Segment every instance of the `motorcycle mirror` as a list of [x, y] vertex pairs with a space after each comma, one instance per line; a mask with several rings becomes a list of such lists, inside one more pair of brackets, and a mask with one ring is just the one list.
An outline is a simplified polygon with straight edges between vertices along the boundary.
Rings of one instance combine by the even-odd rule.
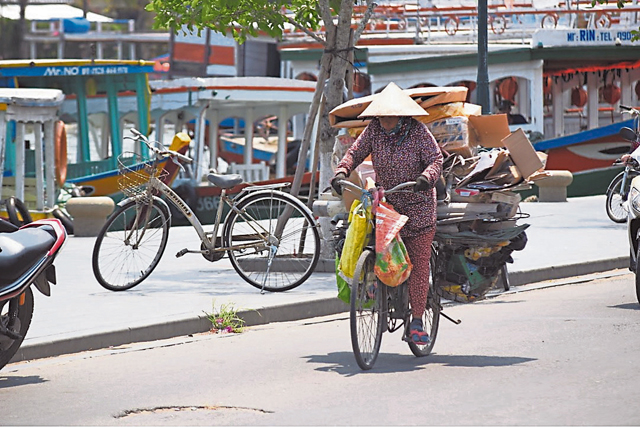
[[625, 139], [631, 141], [635, 141], [637, 138], [636, 132], [632, 129], [628, 127], [622, 127], [619, 132], [620, 135]]

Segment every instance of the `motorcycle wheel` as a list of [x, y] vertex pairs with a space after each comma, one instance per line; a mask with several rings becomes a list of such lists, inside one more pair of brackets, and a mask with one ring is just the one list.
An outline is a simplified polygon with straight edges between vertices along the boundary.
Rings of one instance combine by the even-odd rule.
[[640, 304], [640, 261], [637, 256], [640, 256], [640, 248], [639, 246], [636, 259], [635, 272], [634, 270], [635, 276], [636, 297], [637, 299]]
[[[18, 350], [23, 341], [31, 322], [33, 314], [34, 300], [31, 288], [29, 287], [20, 295], [10, 300], [1, 302], [0, 305], [0, 323], [5, 327], [19, 334], [22, 338], [13, 339], [5, 335], [0, 335], [0, 369], [2, 369], [12, 358]], [[17, 308], [17, 316], [12, 319], [11, 313]], [[20, 304], [21, 295], [24, 295], [24, 301]]]

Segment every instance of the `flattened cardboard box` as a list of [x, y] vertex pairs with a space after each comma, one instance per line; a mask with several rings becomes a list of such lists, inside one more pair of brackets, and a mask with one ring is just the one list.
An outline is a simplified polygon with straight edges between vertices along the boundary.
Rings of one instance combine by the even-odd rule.
[[494, 115], [468, 116], [469, 122], [473, 131], [470, 134], [470, 142], [488, 148], [497, 148], [502, 147], [502, 140], [511, 133], [509, 128], [507, 114], [496, 114]]
[[520, 128], [502, 140], [503, 145], [509, 150], [510, 156], [523, 177], [526, 179], [531, 175], [542, 168], [543, 164], [523, 130]]

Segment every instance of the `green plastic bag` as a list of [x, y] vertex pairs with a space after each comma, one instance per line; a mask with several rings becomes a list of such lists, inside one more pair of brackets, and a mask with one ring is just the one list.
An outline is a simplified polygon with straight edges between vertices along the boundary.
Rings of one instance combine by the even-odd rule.
[[348, 282], [340, 276], [339, 265], [339, 258], [336, 254], [335, 264], [336, 270], [336, 276], [338, 291], [338, 298], [344, 302], [348, 304], [350, 303], [350, 287]]

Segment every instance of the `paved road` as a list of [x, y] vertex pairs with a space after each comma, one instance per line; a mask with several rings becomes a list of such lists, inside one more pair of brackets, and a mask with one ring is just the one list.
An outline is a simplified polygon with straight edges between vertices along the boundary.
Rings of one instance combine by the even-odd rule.
[[[213, 304], [231, 303], [241, 310], [248, 323], [254, 325], [268, 322], [299, 319], [342, 312], [347, 308], [336, 298], [335, 277], [330, 273], [314, 273], [308, 281], [297, 289], [284, 293], [269, 293], [264, 295], [238, 277], [226, 258], [213, 264], [194, 254], [177, 259], [173, 255], [182, 248], [199, 248], [196, 232], [191, 227], [172, 227], [169, 237], [169, 244], [161, 263], [147, 280], [132, 290], [116, 293], [103, 289], [94, 278], [91, 268], [91, 256], [94, 238], [70, 236], [56, 262], [59, 284], [53, 287], [52, 296], [48, 298], [36, 293], [34, 320], [24, 343], [15, 360], [30, 359], [111, 346], [132, 342], [159, 339], [206, 331], [210, 327], [204, 312], [211, 312]], [[527, 231], [529, 241], [525, 250], [512, 254], [516, 262], [509, 267], [512, 284], [528, 283], [626, 267], [628, 263], [628, 247], [625, 225], [611, 222], [604, 211], [604, 196], [569, 199], [567, 203], [521, 203], [521, 210], [531, 216], [520, 222], [532, 224]]]
[[0, 409], [2, 424], [48, 425], [639, 425], [640, 341], [640, 306], [635, 297], [632, 274], [623, 271], [616, 277], [505, 295], [472, 304], [446, 307], [448, 314], [463, 321], [459, 326], [443, 320], [433, 355], [423, 358], [414, 357], [398, 332], [383, 337], [382, 351], [372, 371], [362, 372], [354, 361], [349, 338], [349, 322], [344, 314], [253, 327], [241, 335], [204, 334], [14, 364], [0, 372]]

